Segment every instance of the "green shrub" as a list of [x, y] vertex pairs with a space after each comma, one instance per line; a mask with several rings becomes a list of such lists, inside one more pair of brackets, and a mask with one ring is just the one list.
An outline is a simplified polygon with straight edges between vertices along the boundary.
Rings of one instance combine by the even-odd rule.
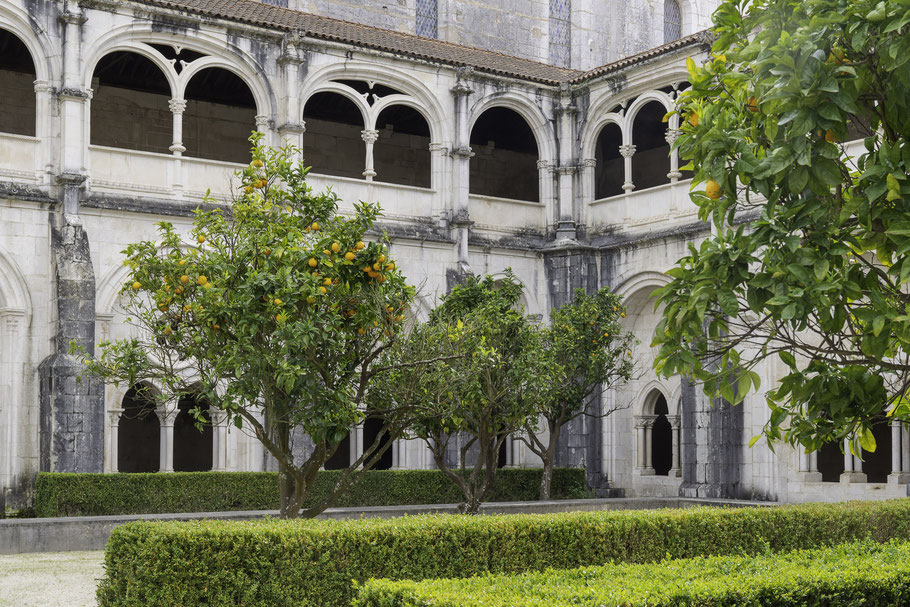
[[[38, 517], [128, 514], [141, 514], [246, 510], [277, 510], [279, 497], [277, 472], [184, 472], [179, 473], [98, 474], [39, 473], [36, 486], [35, 510]], [[354, 507], [456, 503], [462, 499], [461, 491], [438, 470], [370, 471], [366, 472], [357, 484], [336, 499], [333, 505]], [[498, 472], [490, 501], [532, 501], [538, 498], [541, 471], [537, 469], [503, 469]], [[557, 469], [554, 473], [554, 498], [588, 498], [584, 469]], [[329, 493], [340, 473], [336, 471], [321, 471], [307, 505], [320, 501]]]
[[581, 605], [621, 605], [633, 607], [758, 605], [772, 607], [819, 605], [905, 605], [910, 597], [910, 543], [879, 544], [863, 542], [818, 550], [792, 552], [782, 555], [702, 557], [642, 565], [618, 564], [561, 571], [532, 572], [513, 576], [485, 576], [466, 579], [411, 581], [369, 580], [361, 589], [353, 607], [567, 607]]
[[477, 516], [438, 515], [350, 521], [290, 521], [133, 523], [115, 528], [106, 549], [106, 577], [98, 590], [102, 606], [177, 605], [347, 606], [353, 596], [352, 580], [449, 578], [574, 568], [615, 562], [644, 563], [703, 555], [746, 555], [834, 545], [864, 539], [882, 541], [892, 538], [910, 539], [910, 499], [872, 503], [825, 504], [756, 508], [694, 508], [679, 510], [580, 512], [541, 515]]

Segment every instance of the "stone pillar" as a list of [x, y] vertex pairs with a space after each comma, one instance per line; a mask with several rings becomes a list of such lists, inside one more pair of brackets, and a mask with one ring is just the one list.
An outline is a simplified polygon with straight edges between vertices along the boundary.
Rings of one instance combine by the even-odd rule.
[[168, 147], [175, 157], [180, 157], [186, 150], [182, 140], [183, 128], [182, 118], [187, 106], [186, 100], [181, 98], [174, 98], [169, 101], [169, 108], [172, 113], [172, 144]]
[[453, 149], [451, 155], [453, 159], [452, 202], [453, 220], [450, 224], [457, 247], [458, 271], [462, 276], [471, 273], [468, 255], [469, 228], [472, 224], [469, 215], [469, 196], [470, 158], [474, 155], [470, 147], [470, 119], [468, 102], [473, 90], [463, 79], [471, 73], [472, 69], [460, 68], [457, 72], [459, 81], [451, 90], [454, 100], [455, 111], [454, 116], [455, 136]]
[[429, 144], [429, 149], [431, 160], [431, 180], [430, 187], [434, 190], [433, 205], [431, 212], [433, 217], [439, 220], [446, 216], [446, 205], [445, 194], [450, 190], [450, 167], [448, 166], [449, 148], [446, 144], [433, 142]]
[[901, 427], [901, 470], [905, 473], [910, 473], [910, 433], [906, 424], [902, 422]]
[[635, 416], [635, 426], [637, 439], [636, 444], [637, 449], [636, 458], [636, 468], [639, 474], [643, 474], [643, 472], [646, 467], [646, 458], [645, 453], [647, 449], [647, 430], [644, 419], [640, 416]]
[[278, 62], [283, 82], [280, 87], [279, 108], [280, 115], [278, 130], [281, 145], [292, 145], [298, 148], [302, 148], [305, 129], [305, 123], [302, 119], [302, 110], [299, 93], [301, 81], [306, 70], [305, 50], [302, 46], [299, 32], [295, 31], [285, 35], [282, 41], [281, 53]]
[[213, 448], [212, 466], [212, 470], [217, 471], [224, 471], [228, 469], [227, 464], [227, 421], [228, 417], [226, 412], [220, 409], [210, 409], [209, 413], [212, 426], [213, 438], [212, 444]]
[[178, 411], [176, 407], [176, 403], [169, 403], [165, 404], [165, 408], [156, 410], [160, 424], [160, 439], [159, 472], [174, 472], [174, 424]]
[[362, 423], [358, 423], [354, 428], [350, 435], [349, 442], [349, 457], [350, 465], [357, 461], [357, 459], [361, 457], [364, 451], [364, 427]]
[[50, 132], [49, 123], [54, 113], [54, 96], [55, 88], [51, 81], [34, 80], [34, 87], [36, 98], [36, 111], [37, 117], [36, 134], [41, 141], [40, 167], [42, 184], [48, 186], [52, 185], [52, 177], [55, 172], [53, 147], [56, 142], [57, 132]]
[[672, 429], [672, 443], [671, 447], [672, 455], [672, 459], [671, 468], [669, 472], [669, 477], [677, 477], [681, 476], [680, 454], [680, 415], [671, 415], [667, 417]]
[[560, 104], [556, 109], [559, 138], [558, 160], [559, 158], [558, 173], [556, 238], [561, 239], [575, 240], [576, 236], [576, 227], [574, 217], [574, 183], [577, 167], [574, 156], [575, 142], [575, 117], [577, 109], [572, 103], [568, 87], [564, 87]]
[[365, 169], [362, 174], [368, 182], [372, 182], [376, 174], [374, 167], [373, 149], [375, 143], [378, 139], [379, 133], [377, 129], [365, 129], [360, 132], [365, 145]]
[[905, 454], [908, 446], [904, 436], [905, 430], [902, 423], [897, 420], [892, 420], [890, 425], [892, 439], [891, 443], [892, 468], [887, 480], [888, 484], [904, 484], [910, 482], [910, 470], [904, 467]]
[[862, 462], [850, 452], [850, 439], [844, 440], [844, 472], [840, 478], [840, 483], [863, 483], [867, 482], [867, 475], [862, 472]]
[[808, 451], [801, 448], [800, 455], [800, 463], [799, 470], [801, 478], [805, 482], [822, 482], [822, 475], [817, 468], [817, 451]]
[[596, 159], [592, 158], [582, 159], [580, 164], [578, 177], [580, 186], [580, 194], [578, 198], [578, 207], [576, 215], [577, 222], [586, 226], [588, 205], [595, 200]]
[[672, 149], [672, 146], [681, 134], [679, 130], [670, 128], [667, 131], [665, 138], [667, 142], [671, 147], [671, 152], [670, 159], [671, 169], [667, 176], [670, 180], [671, 183], [677, 183], [682, 174], [679, 170], [679, 159], [678, 150]]
[[116, 408], [108, 411], [109, 430], [107, 438], [107, 454], [104, 471], [110, 473], [115, 473], [119, 471], [119, 422], [124, 411], [122, 408]]
[[[78, 215], [50, 213], [52, 274], [54, 293], [51, 300], [56, 306], [56, 323], [53, 342], [53, 353], [39, 365], [40, 387], [39, 413], [40, 417], [40, 469], [44, 471], [65, 472], [102, 472], [104, 468], [105, 426], [104, 386], [94, 378], [82, 377], [84, 370], [78, 358], [69, 354], [72, 345], [77, 345], [90, 355], [94, 354], [95, 336], [95, 281], [88, 239]], [[79, 175], [57, 176], [64, 189], [63, 201], [70, 201], [72, 209], [78, 210], [83, 177]]]
[[[19, 441], [21, 412], [19, 405], [24, 404], [21, 387], [25, 376], [25, 363], [28, 359], [27, 346], [28, 342], [25, 333], [27, 315], [24, 310], [8, 308], [0, 309], [0, 390], [7, 404], [0, 408], [0, 442], [3, 446], [0, 456], [0, 503], [4, 499], [7, 490], [16, 491], [17, 485], [22, 486], [15, 481], [21, 470], [16, 460], [20, 456]], [[10, 501], [15, 503], [19, 500], [14, 495]]]
[[257, 132], [262, 132], [265, 136], [263, 140], [267, 145], [274, 146], [276, 143], [273, 137], [272, 121], [268, 115], [259, 114], [254, 117]]
[[[60, 19], [63, 31], [63, 63], [62, 86], [58, 94], [59, 112], [61, 127], [60, 174], [65, 175], [81, 176], [80, 187], [85, 179], [86, 158], [85, 154], [89, 140], [89, 132], [87, 103], [91, 97], [91, 89], [84, 89], [81, 81], [82, 67], [81, 49], [83, 37], [83, 26], [86, 20], [78, 0], [66, 0]], [[63, 212], [69, 214], [78, 214], [78, 198], [65, 194]]]
[[624, 182], [621, 188], [626, 192], [631, 192], [635, 187], [632, 178], [632, 159], [636, 151], [636, 146], [631, 144], [626, 144], [619, 146], [619, 151], [624, 160]]

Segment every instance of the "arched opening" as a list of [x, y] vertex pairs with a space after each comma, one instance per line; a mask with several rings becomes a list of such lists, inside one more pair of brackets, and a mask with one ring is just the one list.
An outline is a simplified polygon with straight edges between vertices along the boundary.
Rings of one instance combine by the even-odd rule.
[[470, 160], [469, 192], [473, 194], [536, 202], [540, 200], [537, 162], [539, 158], [539, 151], [533, 131], [523, 117], [513, 110], [505, 107], [495, 107], [485, 111], [476, 121], [471, 131], [470, 144], [474, 156]]
[[[203, 398], [197, 395], [186, 395], [178, 401], [178, 412], [174, 424], [174, 442], [173, 465], [175, 471], [206, 471], [212, 469], [213, 457], [213, 432], [209, 414], [210, 404]], [[199, 422], [194, 412], [195, 408], [199, 410], [203, 416], [204, 422]]]
[[138, 385], [129, 390], [124, 397], [121, 405], [123, 410], [118, 423], [117, 454], [117, 469], [121, 472], [155, 472], [159, 470], [160, 462], [160, 422], [156, 412], [156, 403], [149, 393], [149, 387]]
[[664, 0], [664, 32], [663, 43], [669, 43], [682, 37], [682, 14], [680, 5], [678, 0]]
[[620, 153], [620, 147], [622, 143], [622, 135], [620, 127], [614, 123], [609, 123], [602, 128], [597, 137], [595, 151], [596, 164], [595, 169], [595, 201], [624, 193], [622, 187], [625, 178], [624, 171], [624, 160]]
[[667, 111], [663, 104], [657, 101], [651, 101], [640, 108], [634, 119], [632, 130], [632, 141], [636, 150], [632, 159], [632, 180], [636, 190], [642, 190], [664, 184], [669, 182], [668, 174], [670, 170], [670, 146], [666, 140], [667, 124], [662, 120]]
[[193, 75], [185, 90], [184, 97], [187, 103], [183, 119], [183, 143], [187, 156], [230, 162], [245, 163], [250, 159], [250, 144], [248, 140], [252, 131], [256, 129], [255, 118], [257, 109], [254, 97], [248, 85], [237, 75], [223, 68], [212, 67], [204, 69]]
[[0, 91], [2, 91], [2, 111], [0, 111], [0, 132], [28, 136], [36, 136], [36, 99], [34, 82], [37, 76], [33, 60], [25, 44], [15, 35], [5, 30], [0, 29]]
[[822, 476], [822, 482], [839, 482], [841, 474], [845, 472], [844, 459], [844, 455], [840, 448], [840, 444], [835, 442], [824, 443], [818, 452], [817, 459], [817, 467]]
[[416, 110], [407, 106], [394, 105], [383, 109], [377, 120], [376, 127], [380, 135], [374, 146], [374, 168], [376, 172], [375, 181], [427, 188], [431, 187], [431, 159], [429, 147], [431, 141], [429, 127], [423, 116]]
[[307, 100], [304, 110], [304, 118], [306, 126], [303, 148], [304, 163], [312, 167], [313, 172], [319, 174], [362, 179], [365, 165], [365, 145], [361, 135], [364, 129], [363, 116], [355, 103], [341, 94], [329, 92], [322, 92], [314, 95]]
[[[364, 422], [364, 451], [371, 449], [378, 440], [379, 444], [376, 449], [381, 449], [387, 446], [389, 442], [389, 435], [385, 433], [379, 438], [385, 424], [385, 420], [375, 415], [368, 415]], [[393, 464], [393, 456], [392, 449], [388, 448], [370, 469], [379, 470], [387, 470], [391, 468]]]
[[867, 483], [886, 483], [891, 472], [892, 442], [892, 436], [889, 422], [883, 418], [876, 421], [872, 427], [872, 433], [876, 442], [876, 450], [872, 452], [863, 450], [862, 472], [867, 475]]
[[351, 462], [350, 457], [350, 433], [348, 433], [339, 444], [335, 452], [324, 463], [323, 468], [326, 470], [334, 470], [345, 469], [349, 467]]
[[651, 432], [651, 457], [655, 475], [668, 476], [672, 465], [672, 427], [668, 418], [669, 412], [667, 402], [664, 396], [660, 394], [654, 404], [654, 414], [658, 417], [654, 420]]
[[125, 51], [117, 51], [107, 55], [99, 61], [94, 70], [92, 85], [94, 92], [91, 102], [91, 144], [126, 149], [162, 153], [168, 153], [172, 140], [172, 114], [168, 105], [172, 94], [168, 81], [155, 63], [142, 55]]

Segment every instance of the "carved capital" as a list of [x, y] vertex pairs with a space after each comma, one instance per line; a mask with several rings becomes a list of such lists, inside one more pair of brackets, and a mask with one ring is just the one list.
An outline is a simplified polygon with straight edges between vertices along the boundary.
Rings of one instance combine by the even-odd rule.
[[596, 159], [589, 158], [587, 159], [583, 159], [581, 162], [581, 166], [585, 168], [594, 168], [598, 165]]
[[550, 169], [554, 166], [549, 161], [543, 160], [537, 160], [536, 165], [538, 170], [543, 170]]
[[375, 129], [365, 129], [361, 131], [361, 136], [363, 141], [368, 144], [374, 144], [378, 139], [379, 135], [379, 131]]
[[455, 148], [451, 153], [452, 156], [458, 158], [464, 158], [468, 159], [474, 156], [474, 152], [472, 150], [469, 146], [461, 146], [463, 147]]
[[256, 115], [254, 119], [258, 131], [263, 132], [272, 126], [272, 121], [268, 115]]
[[33, 82], [35, 93], [53, 93], [55, 89], [54, 88], [51, 82], [43, 80], [36, 80]]
[[678, 129], [668, 129], [668, 130], [664, 138], [671, 147], [679, 137], [681, 133]]
[[623, 158], [629, 158], [633, 157], [636, 151], [636, 146], [631, 144], [625, 144], [619, 146], [619, 152]]
[[178, 98], [170, 99], [168, 103], [170, 111], [174, 114], [183, 114], [187, 106], [187, 101], [184, 99]]
[[64, 88], [59, 90], [58, 94], [58, 99], [62, 100], [71, 99], [81, 101], [91, 100], [93, 93], [91, 89]]
[[448, 153], [449, 151], [448, 147], [442, 143], [437, 143], [431, 142], [428, 149], [432, 153], [439, 153], [444, 155]]
[[55, 176], [55, 179], [58, 184], [65, 186], [81, 187], [87, 179], [87, 175], [75, 172], [63, 172]]
[[278, 127], [278, 132], [283, 135], [288, 134], [301, 134], [306, 132], [306, 126], [304, 120], [299, 123], [284, 123]]

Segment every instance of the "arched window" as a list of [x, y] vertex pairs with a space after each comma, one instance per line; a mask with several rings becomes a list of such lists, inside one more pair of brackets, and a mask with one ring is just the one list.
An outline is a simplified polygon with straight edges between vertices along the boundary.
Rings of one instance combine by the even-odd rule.
[[664, 43], [668, 43], [681, 38], [682, 22], [681, 8], [678, 0], [664, 0]]
[[632, 141], [635, 148], [635, 152], [632, 158], [632, 182], [635, 187], [636, 191], [669, 183], [670, 161], [670, 146], [666, 140], [667, 124], [662, 120], [667, 111], [663, 104], [657, 101], [651, 101], [640, 108], [635, 116], [632, 128]]
[[96, 145], [169, 154], [173, 136], [172, 115], [168, 104], [172, 94], [168, 81], [156, 64], [144, 56], [132, 52], [118, 51], [105, 56], [95, 67], [92, 86], [94, 93], [91, 103], [91, 143]]
[[317, 174], [363, 179], [365, 146], [362, 136], [364, 128], [363, 116], [355, 103], [343, 95], [330, 92], [322, 92], [314, 95], [307, 100], [304, 110], [304, 118], [306, 125], [303, 148], [303, 160]]
[[159, 470], [160, 462], [160, 422], [156, 412], [156, 404], [149, 392], [150, 388], [138, 384], [129, 390], [124, 397], [122, 403], [123, 410], [118, 425], [117, 450], [117, 469], [121, 472], [155, 472]]
[[609, 123], [603, 127], [598, 135], [595, 150], [595, 201], [624, 193], [622, 187], [624, 181], [624, 160], [620, 153], [620, 147], [622, 143], [622, 137], [620, 127], [614, 123]]
[[536, 202], [540, 200], [537, 163], [539, 156], [537, 141], [531, 128], [520, 114], [511, 109], [503, 107], [495, 107], [485, 111], [476, 121], [471, 131], [470, 144], [474, 155], [470, 161], [469, 191], [473, 194]]
[[[178, 412], [174, 424], [174, 442], [173, 463], [175, 471], [206, 471], [212, 469], [213, 457], [213, 433], [209, 415], [210, 404], [200, 397], [193, 395], [186, 395], [178, 403]], [[205, 421], [200, 424], [193, 411], [197, 408], [202, 414]]]
[[250, 158], [250, 144], [248, 140], [252, 131], [256, 129], [256, 104], [251, 90], [243, 80], [228, 70], [213, 67], [204, 69], [193, 75], [185, 90], [184, 96], [187, 103], [183, 118], [183, 144], [188, 156], [231, 162], [246, 163]]
[[5, 30], [0, 30], [0, 91], [2, 91], [2, 111], [0, 111], [0, 132], [29, 136], [36, 136], [36, 100], [34, 84], [36, 72], [32, 58], [25, 44], [16, 36]]
[[375, 181], [427, 188], [431, 187], [430, 131], [427, 122], [419, 112], [409, 106], [392, 105], [382, 110], [375, 125], [379, 135], [373, 149]]
[[661, 393], [654, 404], [654, 411], [655, 417], [651, 431], [651, 457], [655, 475], [668, 476], [673, 463], [672, 459], [673, 441], [671, 424], [668, 418], [669, 409], [665, 398]]

